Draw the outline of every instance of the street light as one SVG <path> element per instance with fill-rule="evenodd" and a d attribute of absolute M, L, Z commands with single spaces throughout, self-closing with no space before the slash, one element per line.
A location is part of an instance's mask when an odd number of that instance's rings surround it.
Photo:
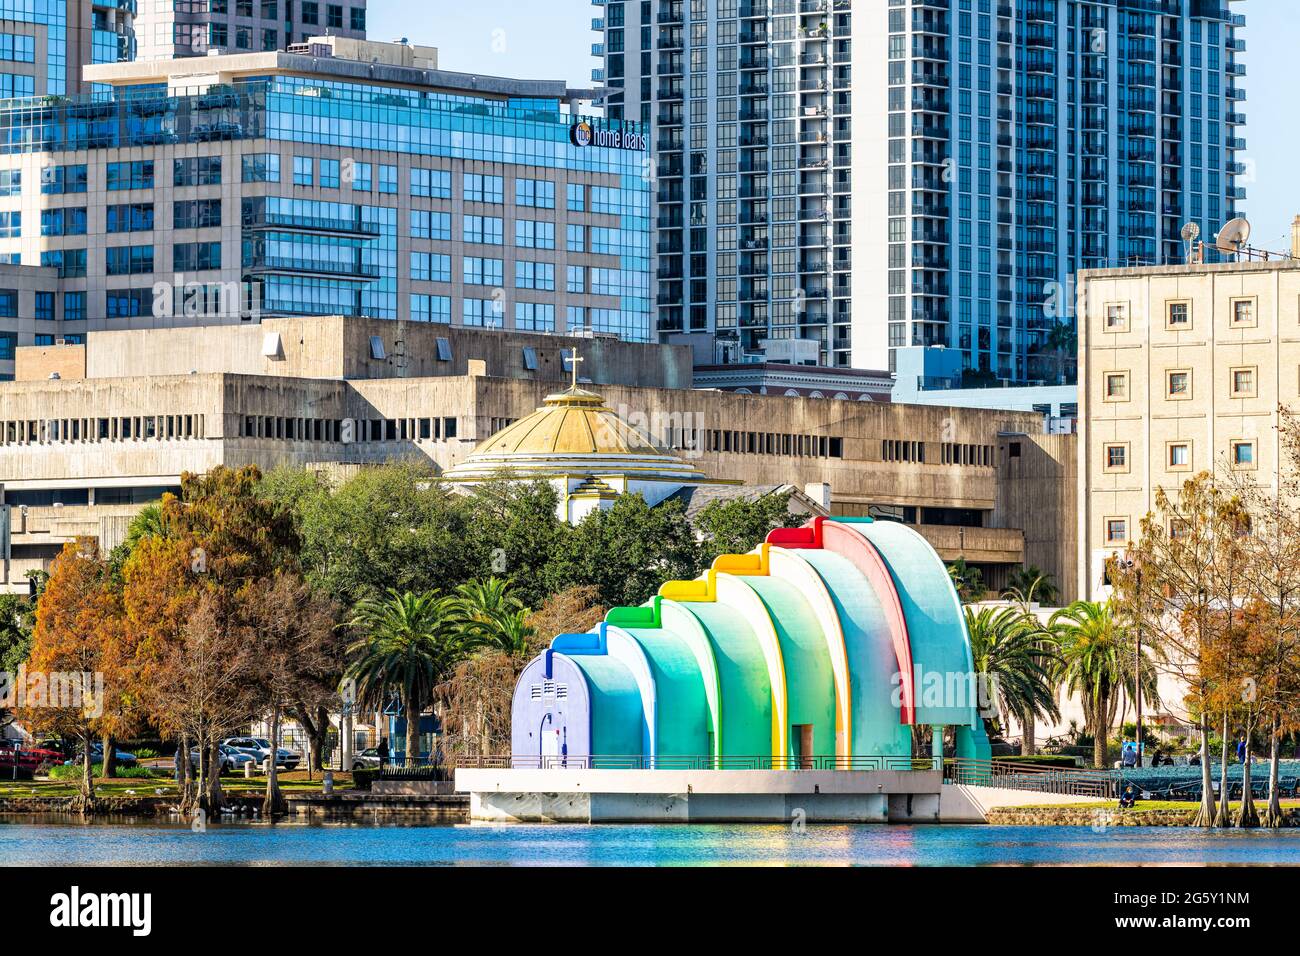
<path fill-rule="evenodd" d="M 1120 561 L 1121 566 L 1135 572 L 1135 579 L 1137 606 L 1137 621 L 1135 651 L 1135 670 L 1134 675 L 1136 706 L 1136 731 L 1135 736 L 1138 754 L 1138 768 L 1142 767 L 1143 746 L 1142 729 L 1141 649 L 1142 645 L 1142 571 L 1140 563 L 1130 548 L 1126 550 L 1125 555 Z"/>

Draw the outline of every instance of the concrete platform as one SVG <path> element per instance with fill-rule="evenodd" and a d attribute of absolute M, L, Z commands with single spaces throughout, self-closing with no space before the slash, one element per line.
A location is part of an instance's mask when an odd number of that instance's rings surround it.
<path fill-rule="evenodd" d="M 724 822 L 785 823 L 801 818 L 810 823 L 939 822 L 942 779 L 938 771 L 597 770 L 457 769 L 456 790 L 470 793 L 470 820 L 493 822 L 562 822 L 567 823 L 630 822 L 659 823 Z"/>

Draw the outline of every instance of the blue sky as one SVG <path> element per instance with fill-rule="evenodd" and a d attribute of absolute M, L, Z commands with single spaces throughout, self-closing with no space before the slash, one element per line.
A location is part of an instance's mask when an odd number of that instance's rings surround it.
<path fill-rule="evenodd" d="M 598 64 L 590 55 L 590 46 L 598 37 L 588 29 L 591 18 L 600 14 L 600 8 L 578 0 L 370 0 L 370 37 L 381 41 L 406 36 L 413 42 L 437 45 L 445 69 L 548 79 L 564 79 L 577 86 L 591 86 L 590 69 Z M 1291 81 L 1300 55 L 1300 5 L 1293 0 L 1237 0 L 1231 4 L 1233 11 L 1247 15 L 1245 101 L 1247 151 L 1241 158 L 1248 166 L 1246 211 L 1253 224 L 1252 244 L 1264 249 L 1287 250 L 1291 218 L 1300 212 L 1300 115 Z"/>

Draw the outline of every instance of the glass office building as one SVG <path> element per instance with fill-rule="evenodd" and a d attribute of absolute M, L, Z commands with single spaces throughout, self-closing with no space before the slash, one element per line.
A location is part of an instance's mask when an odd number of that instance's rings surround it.
<path fill-rule="evenodd" d="M 863 40 L 879 63 L 865 82 L 874 95 L 859 100 L 869 127 L 887 132 L 854 184 L 870 199 L 865 220 L 855 224 L 855 292 L 887 307 L 864 314 L 854 330 L 866 360 L 893 365 L 894 349 L 910 345 L 940 345 L 960 350 L 966 367 L 988 380 L 1053 383 L 1073 375 L 1074 275 L 1081 268 L 1181 262 L 1187 253 L 1179 232 L 1192 221 L 1209 240 L 1244 197 L 1237 154 L 1244 149 L 1239 28 L 1245 23 L 1223 0 L 887 0 L 872 12 Z"/>
<path fill-rule="evenodd" d="M 211 52 L 257 52 L 281 50 L 319 34 L 364 39 L 366 34 L 366 0 L 348 0 L 336 3 L 325 0 L 139 0 L 137 27 L 140 59 L 159 59 L 207 55 Z"/>
<path fill-rule="evenodd" d="M 615 335 L 629 341 L 650 341 L 650 197 L 643 135 L 586 118 L 569 107 L 581 93 L 559 83 L 497 79 L 382 64 L 352 60 L 268 52 L 248 57 L 123 64 L 90 72 L 91 79 L 112 84 L 112 95 L 53 103 L 35 98 L 0 106 L 0 262 L 51 269 L 57 281 L 43 319 L 27 331 L 39 342 L 101 329 L 254 321 L 261 315 L 337 314 L 533 331 Z M 371 55 L 402 45 L 366 44 Z"/>
<path fill-rule="evenodd" d="M 966 366 L 988 381 L 1049 382 L 1072 373 L 1073 273 L 1084 267 L 1182 260 L 1181 227 L 1194 221 L 1209 239 L 1243 200 L 1242 16 L 1230 12 L 1228 0 L 869 0 L 609 0 L 597 21 L 610 113 L 651 124 L 657 157 L 657 325 L 661 332 L 704 331 L 741 347 L 718 355 L 733 360 L 765 338 L 815 338 L 827 364 L 894 370 L 894 350 L 907 345 L 940 345 L 961 350 Z"/>

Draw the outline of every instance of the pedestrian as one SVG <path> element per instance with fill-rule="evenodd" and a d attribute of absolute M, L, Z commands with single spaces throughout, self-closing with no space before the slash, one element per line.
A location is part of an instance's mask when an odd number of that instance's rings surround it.
<path fill-rule="evenodd" d="M 1237 746 L 1237 757 L 1239 763 L 1245 763 L 1246 746 L 1247 746 L 1245 734 L 1240 736 Z"/>
<path fill-rule="evenodd" d="M 389 758 L 389 747 L 386 737 L 381 737 L 377 750 L 379 763 L 379 767 L 381 771 L 386 768 Z"/>
<path fill-rule="evenodd" d="M 1122 746 L 1121 757 L 1121 765 L 1125 768 L 1132 768 L 1136 766 L 1137 752 L 1136 745 L 1130 740 L 1126 740 Z"/>

